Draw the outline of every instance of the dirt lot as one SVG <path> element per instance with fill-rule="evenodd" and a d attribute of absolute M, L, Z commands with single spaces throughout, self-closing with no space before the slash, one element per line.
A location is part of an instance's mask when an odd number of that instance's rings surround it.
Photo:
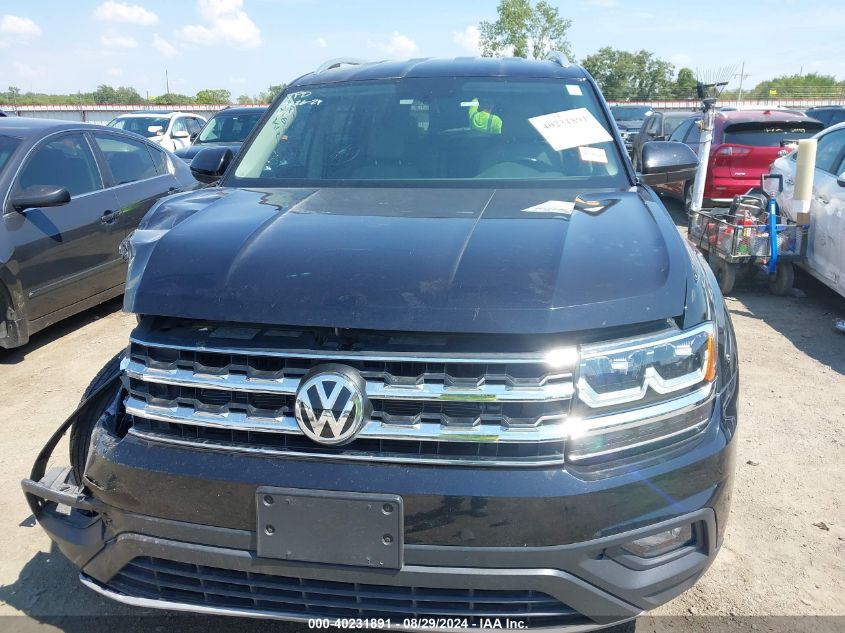
<path fill-rule="evenodd" d="M 638 631 L 732 630 L 811 630 L 815 633 L 845 629 L 845 337 L 833 328 L 836 318 L 845 318 L 845 300 L 803 275 L 797 282 L 802 291 L 789 298 L 774 298 L 760 286 L 739 287 L 727 301 L 739 338 L 741 371 L 739 458 L 732 513 L 724 546 L 716 562 L 693 589 L 657 611 L 658 617 L 639 621 Z M 36 336 L 25 349 L 0 353 L 0 483 L 0 616 L 27 615 L 23 617 L 0 617 L 4 631 L 115 629 L 119 631 L 212 630 L 241 631 L 300 630 L 245 620 L 207 620 L 143 616 L 144 612 L 111 603 L 77 584 L 74 570 L 33 522 L 17 482 L 29 472 L 33 458 L 57 425 L 72 411 L 86 385 L 105 361 L 124 347 L 135 318 L 119 312 L 120 302 L 112 302 L 60 324 Z M 758 616 L 805 616 L 800 618 L 775 618 Z M 104 616 L 130 616 L 116 620 Z"/>

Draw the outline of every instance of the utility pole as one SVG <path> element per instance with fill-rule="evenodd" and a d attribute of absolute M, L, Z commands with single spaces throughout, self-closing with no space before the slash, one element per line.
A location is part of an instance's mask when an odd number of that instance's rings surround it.
<path fill-rule="evenodd" d="M 166 68 L 165 72 L 166 84 L 166 94 L 168 95 L 170 94 L 169 83 L 169 78 L 168 71 Z"/>
<path fill-rule="evenodd" d="M 744 66 L 745 62 L 743 60 L 741 70 L 738 76 L 739 78 L 739 84 L 738 95 L 737 99 L 738 103 L 741 103 L 742 99 L 743 83 L 744 79 L 751 75 L 744 73 Z"/>

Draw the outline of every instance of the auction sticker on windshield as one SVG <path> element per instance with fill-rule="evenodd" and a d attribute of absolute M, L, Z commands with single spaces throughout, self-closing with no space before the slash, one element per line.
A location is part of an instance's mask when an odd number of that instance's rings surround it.
<path fill-rule="evenodd" d="M 535 117 L 528 119 L 531 123 L 555 151 L 597 143 L 611 141 L 612 137 L 587 108 L 578 108 Z"/>

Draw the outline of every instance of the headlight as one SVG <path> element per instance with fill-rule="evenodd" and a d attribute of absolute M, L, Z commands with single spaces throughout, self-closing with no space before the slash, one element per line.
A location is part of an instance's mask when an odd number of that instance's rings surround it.
<path fill-rule="evenodd" d="M 656 394 L 665 395 L 686 391 L 704 382 L 712 382 L 715 378 L 715 330 L 712 323 L 708 322 L 689 330 L 593 345 L 582 346 L 578 384 L 578 398 L 589 407 L 594 408 L 624 404 L 643 400 L 651 388 Z"/>
<path fill-rule="evenodd" d="M 708 322 L 685 331 L 676 330 L 648 336 L 582 346 L 578 368 L 577 397 L 583 403 L 578 412 L 567 420 L 566 459 L 573 463 L 592 463 L 639 453 L 674 444 L 694 436 L 705 428 L 712 414 L 714 398 L 713 384 L 716 374 L 716 346 L 714 325 Z"/>

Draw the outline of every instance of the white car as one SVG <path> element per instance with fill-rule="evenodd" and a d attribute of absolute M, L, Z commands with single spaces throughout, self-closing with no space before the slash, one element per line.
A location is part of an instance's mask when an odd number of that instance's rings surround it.
<path fill-rule="evenodd" d="M 192 113 L 158 110 L 143 110 L 118 116 L 107 124 L 109 126 L 137 133 L 171 151 L 189 146 L 193 137 L 199 132 L 206 122 L 204 117 Z"/>
<path fill-rule="evenodd" d="M 804 267 L 815 277 L 841 295 L 845 297 L 845 122 L 826 129 L 814 136 L 818 142 L 810 210 L 810 227 L 807 262 Z M 783 174 L 784 190 L 777 201 L 788 217 L 794 220 L 796 211 L 793 204 L 797 151 L 778 159 L 771 165 L 771 172 Z"/>

